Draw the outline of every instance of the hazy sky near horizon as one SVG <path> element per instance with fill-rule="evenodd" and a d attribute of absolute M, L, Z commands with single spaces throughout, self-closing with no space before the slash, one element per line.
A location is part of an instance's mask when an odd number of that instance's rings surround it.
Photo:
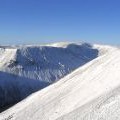
<path fill-rule="evenodd" d="M 120 45 L 120 0 L 0 0 L 0 44 L 31 44 L 44 43 L 64 41 L 71 41 L 75 42 L 84 41 L 92 43 L 113 44 Z"/>

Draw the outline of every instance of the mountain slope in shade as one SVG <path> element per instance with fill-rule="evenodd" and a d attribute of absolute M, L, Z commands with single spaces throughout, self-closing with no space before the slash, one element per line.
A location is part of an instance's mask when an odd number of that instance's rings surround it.
<path fill-rule="evenodd" d="M 42 45 L 34 46 L 29 45 L 23 46 L 1 46 L 0 49 L 0 108 L 8 106 L 14 104 L 23 99 L 32 93 L 45 87 L 57 81 L 61 78 L 63 77 L 77 68 L 97 57 L 99 53 L 99 51 L 97 48 L 93 48 L 93 46 L 85 43 L 76 44 L 70 43 L 57 43 L 48 45 L 44 46 Z"/>
<path fill-rule="evenodd" d="M 112 47 L 104 47 L 104 49 L 99 57 L 84 65 L 62 79 L 56 83 L 34 94 L 16 105 L 10 109 L 0 114 L 0 119 L 5 120 L 5 119 L 18 120 L 101 120 L 99 119 L 106 120 L 119 120 L 120 108 L 120 101 L 119 103 L 120 95 L 119 89 L 120 87 L 120 49 Z M 102 54 L 106 49 L 109 49 L 106 53 Z"/>

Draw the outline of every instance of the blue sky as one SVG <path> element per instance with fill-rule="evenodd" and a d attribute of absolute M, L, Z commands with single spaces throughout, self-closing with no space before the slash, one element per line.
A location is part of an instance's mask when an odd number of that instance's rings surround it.
<path fill-rule="evenodd" d="M 92 43 L 113 44 L 120 45 L 120 0 L 0 0 L 0 44 L 28 44 L 45 43 L 63 41 L 73 41 L 75 42 L 80 41 L 84 41 Z"/>

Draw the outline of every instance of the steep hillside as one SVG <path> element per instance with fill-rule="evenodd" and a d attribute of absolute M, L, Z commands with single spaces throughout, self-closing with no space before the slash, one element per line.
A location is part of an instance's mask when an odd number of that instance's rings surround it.
<path fill-rule="evenodd" d="M 99 119 L 106 120 L 119 120 L 120 118 L 119 116 L 120 112 L 120 101 L 119 103 L 120 94 L 119 90 L 120 86 L 120 49 L 112 47 L 109 47 L 109 49 L 105 54 L 105 52 L 108 48 L 108 47 L 101 51 L 101 56 L 84 65 L 62 79 L 56 83 L 34 94 L 16 105 L 10 109 L 0 114 L 0 119 L 4 120 L 8 119 L 15 120 L 101 120 Z M 98 49 L 102 49 L 105 47 L 101 48 L 101 47 Z M 96 46 L 94 47 L 98 47 L 100 46 Z"/>
<path fill-rule="evenodd" d="M 53 44 L 44 46 L 32 46 L 28 45 L 24 46 L 4 46 L 0 48 L 0 108 L 8 106 L 18 102 L 19 101 L 23 99 L 32 93 L 45 87 L 52 83 L 56 82 L 58 80 L 74 70 L 79 67 L 90 61 L 98 56 L 99 52 L 98 48 L 93 48 L 93 46 L 85 43 L 77 44 L 72 44 L 66 43 L 68 44 L 60 43 L 55 43 L 57 44 Z"/>

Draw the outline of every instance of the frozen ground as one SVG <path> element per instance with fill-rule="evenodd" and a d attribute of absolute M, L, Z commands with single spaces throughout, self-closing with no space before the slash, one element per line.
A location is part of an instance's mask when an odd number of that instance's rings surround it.
<path fill-rule="evenodd" d="M 0 114 L 0 120 L 55 120 L 119 120 L 120 118 L 120 49 L 118 48 L 108 46 L 104 46 L 94 45 L 93 48 L 98 50 L 99 52 L 98 57 L 82 66 L 78 68 L 74 71 L 57 82 L 35 93 L 11 108 L 4 112 Z"/>

